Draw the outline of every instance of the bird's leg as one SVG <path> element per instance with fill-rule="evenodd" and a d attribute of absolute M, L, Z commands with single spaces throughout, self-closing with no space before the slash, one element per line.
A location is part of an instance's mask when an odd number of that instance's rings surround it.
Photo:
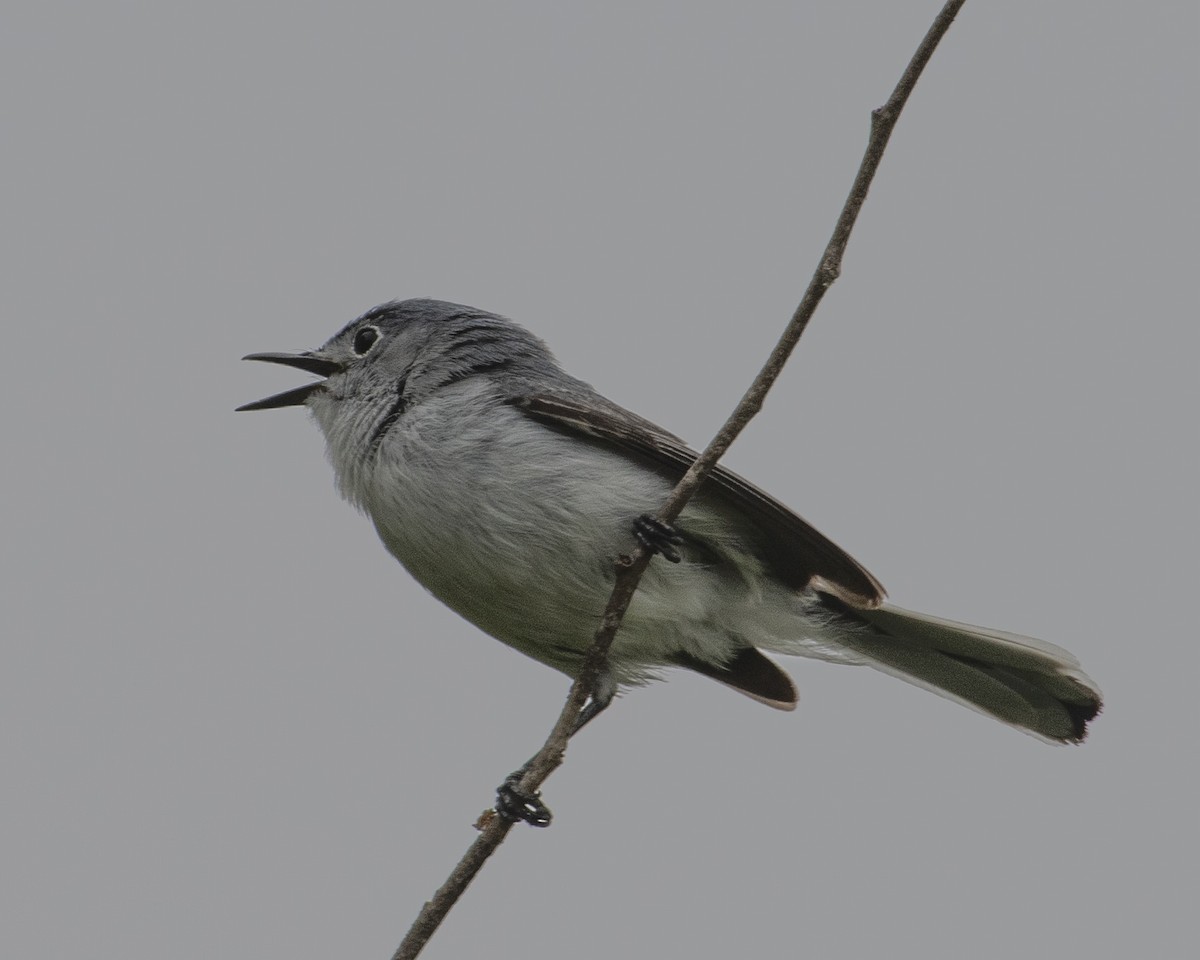
<path fill-rule="evenodd" d="M 526 793 L 517 789 L 520 781 L 536 759 L 536 755 L 520 768 L 509 775 L 497 789 L 497 799 L 494 809 L 501 818 L 509 822 L 525 822 L 533 826 L 544 827 L 549 826 L 552 820 L 552 814 L 542 801 L 539 791 Z M 616 686 L 606 671 L 597 680 L 593 690 L 576 718 L 569 736 L 573 736 L 609 706 L 615 696 Z"/>
<path fill-rule="evenodd" d="M 662 522 L 650 514 L 643 514 L 634 521 L 633 530 L 636 537 L 643 546 L 652 553 L 658 553 L 671 563 L 679 563 L 683 557 L 676 548 L 684 542 L 684 538 L 673 526 Z"/>

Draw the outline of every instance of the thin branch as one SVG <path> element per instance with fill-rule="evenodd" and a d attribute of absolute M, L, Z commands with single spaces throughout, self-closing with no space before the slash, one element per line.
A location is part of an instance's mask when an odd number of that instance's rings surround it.
<path fill-rule="evenodd" d="M 861 164 L 830 240 L 803 297 L 775 348 L 727 421 L 681 479 L 659 511 L 659 520 L 672 523 L 741 431 L 761 409 L 764 397 L 778 376 L 828 288 L 838 279 L 847 243 L 896 122 L 922 71 L 966 0 L 949 0 L 935 19 L 887 102 L 872 112 L 870 136 Z M 614 587 L 597 633 L 557 721 L 542 749 L 526 767 L 517 790 L 533 794 L 563 761 L 567 743 L 575 721 L 606 662 L 608 651 L 652 555 L 638 544 L 629 557 L 618 560 Z M 411 960 L 419 953 L 487 859 L 504 840 L 513 824 L 487 813 L 480 820 L 481 831 L 443 885 L 425 905 L 392 959 Z"/>

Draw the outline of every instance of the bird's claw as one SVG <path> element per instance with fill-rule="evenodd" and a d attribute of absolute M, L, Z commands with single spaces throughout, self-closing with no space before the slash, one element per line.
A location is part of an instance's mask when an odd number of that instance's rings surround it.
<path fill-rule="evenodd" d="M 550 825 L 553 816 L 541 800 L 539 792 L 525 793 L 516 789 L 522 773 L 518 771 L 507 778 L 497 789 L 496 814 L 509 823 L 524 822 L 536 827 L 545 827 Z"/>
<path fill-rule="evenodd" d="M 682 557 L 676 547 L 684 542 L 683 536 L 672 526 L 661 521 L 649 514 L 643 514 L 633 522 L 634 534 L 643 547 L 652 553 L 658 553 L 671 563 L 679 563 Z"/>

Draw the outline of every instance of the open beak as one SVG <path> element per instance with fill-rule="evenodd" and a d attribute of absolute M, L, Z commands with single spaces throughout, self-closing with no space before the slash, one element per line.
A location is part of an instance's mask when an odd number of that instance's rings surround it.
<path fill-rule="evenodd" d="M 276 353 L 259 353 L 247 355 L 242 359 L 275 363 L 297 368 L 326 378 L 341 369 L 341 365 L 310 352 L 298 354 Z M 309 396 L 325 387 L 322 380 L 237 407 L 237 411 L 259 410 L 291 406 L 303 405 Z"/>

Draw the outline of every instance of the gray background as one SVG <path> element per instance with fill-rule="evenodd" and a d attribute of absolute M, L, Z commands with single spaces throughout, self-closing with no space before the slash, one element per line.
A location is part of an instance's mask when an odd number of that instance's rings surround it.
<path fill-rule="evenodd" d="M 938 3 L 576 4 L 8 3 L 0 31 L 4 357 L 0 713 L 0 949 L 6 957 L 384 957 L 465 846 L 496 782 L 538 745 L 563 700 L 565 680 L 481 635 L 424 594 L 382 550 L 368 524 L 336 499 L 318 433 L 299 410 L 235 415 L 233 406 L 303 382 L 295 373 L 237 362 L 246 351 L 311 348 L 362 310 L 393 296 L 435 295 L 503 311 L 543 334 L 573 373 L 699 444 L 707 440 L 752 376 L 800 294 L 859 161 L 871 108 L 884 101 Z M 513 835 L 428 949 L 428 957 L 1183 957 L 1196 903 L 1195 638 L 1196 17 L 1193 3 L 968 3 L 905 113 L 836 285 L 766 409 L 728 458 L 865 562 L 903 605 L 1052 639 L 1078 653 L 1109 699 L 1086 748 L 1054 749 L 874 672 L 792 660 L 803 702 L 786 716 L 687 675 L 627 697 L 578 742 L 546 791 L 557 825 Z"/>

